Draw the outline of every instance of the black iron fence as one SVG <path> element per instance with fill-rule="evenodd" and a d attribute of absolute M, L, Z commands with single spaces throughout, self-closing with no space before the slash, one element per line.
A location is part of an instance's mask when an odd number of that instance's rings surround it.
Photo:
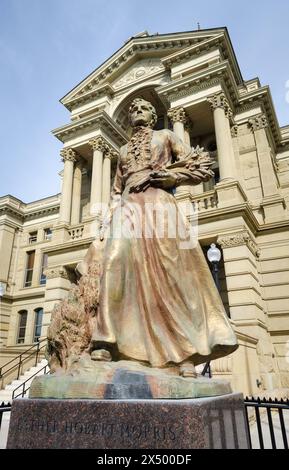
<path fill-rule="evenodd" d="M 289 400 L 283 400 L 260 398 L 250 398 L 246 397 L 244 401 L 249 432 L 250 446 L 252 448 L 256 446 L 256 441 L 259 441 L 259 448 L 262 449 L 268 448 L 268 440 L 267 436 L 269 433 L 269 438 L 271 442 L 272 449 L 282 448 L 284 449 L 288 449 L 289 421 Z M 253 434 L 254 430 L 254 426 L 250 425 L 250 418 L 252 417 L 255 424 L 256 438 Z M 254 414 L 250 417 L 250 409 L 254 409 Z M 265 442 L 265 437 L 267 438 Z"/>

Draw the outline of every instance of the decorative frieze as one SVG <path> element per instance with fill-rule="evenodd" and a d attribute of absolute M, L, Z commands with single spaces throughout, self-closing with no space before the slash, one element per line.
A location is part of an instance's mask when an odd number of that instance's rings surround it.
<path fill-rule="evenodd" d="M 187 116 L 184 108 L 182 107 L 175 107 L 177 108 L 172 108 L 168 110 L 167 114 L 169 118 L 173 123 L 178 122 L 185 124 L 187 123 Z"/>
<path fill-rule="evenodd" d="M 63 162 L 68 161 L 74 162 L 73 163 L 77 161 L 77 153 L 71 148 L 65 148 L 60 151 L 61 158 Z"/>
<path fill-rule="evenodd" d="M 230 118 L 233 114 L 228 102 L 227 98 L 223 92 L 219 92 L 207 98 L 212 110 L 213 111 L 218 108 L 222 108 L 225 112 L 226 117 Z"/>
<path fill-rule="evenodd" d="M 261 114 L 249 119 L 248 121 L 250 129 L 254 132 L 268 127 L 268 122 L 267 118 L 265 114 Z"/>
<path fill-rule="evenodd" d="M 57 266 L 52 268 L 47 268 L 44 272 L 45 275 L 47 280 L 55 279 L 57 278 L 61 278 L 69 280 L 69 274 L 65 266 Z"/>
<path fill-rule="evenodd" d="M 254 255 L 254 256 L 259 257 L 260 255 L 260 250 L 259 248 L 248 231 L 242 231 L 244 232 L 240 232 L 233 234 L 229 235 L 221 236 L 218 238 L 217 243 L 220 245 L 222 249 L 235 247 L 239 246 L 246 245 Z"/>

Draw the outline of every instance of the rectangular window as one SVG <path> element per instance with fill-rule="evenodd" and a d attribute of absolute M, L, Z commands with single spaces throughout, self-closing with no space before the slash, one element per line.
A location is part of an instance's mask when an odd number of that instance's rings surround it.
<path fill-rule="evenodd" d="M 33 272 L 35 256 L 35 251 L 30 251 L 32 252 L 27 252 L 27 263 L 26 267 L 25 276 L 24 287 L 31 287 L 32 283 Z"/>
<path fill-rule="evenodd" d="M 43 316 L 43 310 L 44 309 L 40 308 L 36 310 L 35 311 L 35 318 L 34 337 L 34 342 L 37 342 L 39 339 L 41 335 L 42 322 Z"/>
<path fill-rule="evenodd" d="M 21 344 L 25 342 L 26 325 L 27 321 L 27 311 L 24 310 L 24 311 L 19 312 L 19 322 L 18 333 L 17 344 Z"/>
<path fill-rule="evenodd" d="M 42 260 L 41 274 L 40 279 L 40 283 L 41 285 L 45 285 L 46 283 L 46 274 L 45 276 L 44 272 L 47 267 L 48 263 L 48 255 L 46 254 L 44 254 Z"/>
<path fill-rule="evenodd" d="M 37 242 L 37 231 L 33 232 L 30 232 L 29 235 L 29 244 L 32 244 Z"/>
<path fill-rule="evenodd" d="M 52 238 L 52 232 L 51 228 L 48 228 L 44 230 L 44 239 L 48 241 L 50 241 Z"/>

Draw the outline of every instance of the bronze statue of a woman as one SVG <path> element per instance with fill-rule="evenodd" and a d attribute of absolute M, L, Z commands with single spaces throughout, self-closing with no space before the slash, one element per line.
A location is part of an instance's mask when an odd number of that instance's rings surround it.
<path fill-rule="evenodd" d="M 134 360 L 155 368 L 163 368 L 172 365 L 178 365 L 180 376 L 196 377 L 195 366 L 229 354 L 238 348 L 237 341 L 199 244 L 192 248 L 182 249 L 180 237 L 158 236 L 154 230 L 152 236 L 147 237 L 145 227 L 141 226 L 138 231 L 142 236 L 122 237 L 108 237 L 104 250 L 102 276 L 100 280 L 99 306 L 91 346 L 91 359 L 102 361 Z M 157 118 L 154 106 L 140 98 L 132 102 L 129 113 L 133 134 L 128 144 L 121 148 L 112 194 L 112 200 L 121 196 L 121 203 L 137 207 L 142 215 L 147 205 L 158 204 L 178 207 L 173 193 L 176 186 L 183 184 L 198 184 L 212 177 L 209 154 L 196 155 L 195 151 L 185 144 L 170 130 L 153 131 Z M 170 223 L 170 210 L 166 214 L 166 224 Z M 112 221 L 115 216 L 112 209 Z"/>

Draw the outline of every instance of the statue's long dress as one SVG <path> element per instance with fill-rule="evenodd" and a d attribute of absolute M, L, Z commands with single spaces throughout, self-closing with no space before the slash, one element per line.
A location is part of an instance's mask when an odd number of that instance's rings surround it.
<path fill-rule="evenodd" d="M 236 338 L 226 314 L 203 253 L 198 243 L 196 248 L 182 250 L 180 238 L 157 237 L 154 233 L 153 238 L 141 237 L 130 237 L 108 238 L 104 253 L 104 264 L 100 292 L 100 302 L 96 328 L 92 339 L 99 347 L 106 346 L 122 357 L 148 362 L 152 367 L 163 367 L 171 363 L 180 363 L 191 357 L 195 365 L 230 354 L 238 347 Z M 143 212 L 145 203 L 157 203 L 170 204 L 177 208 L 176 201 L 172 192 L 150 187 L 143 192 L 129 193 L 130 186 L 141 180 L 154 169 L 164 168 L 175 160 L 179 160 L 186 157 L 190 151 L 170 130 L 152 131 L 148 129 L 143 140 L 137 135 L 130 144 L 122 148 L 113 189 L 113 195 L 122 194 L 122 203 L 136 203 Z M 144 235 L 144 227 L 140 226 L 141 230 Z"/>

